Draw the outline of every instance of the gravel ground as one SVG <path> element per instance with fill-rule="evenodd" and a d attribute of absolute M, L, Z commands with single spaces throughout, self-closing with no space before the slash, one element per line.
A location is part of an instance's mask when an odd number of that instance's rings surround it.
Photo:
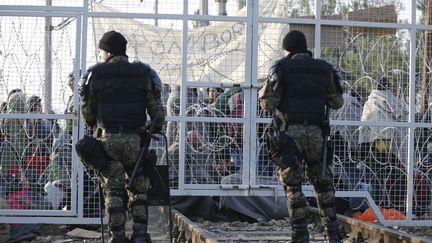
<path fill-rule="evenodd" d="M 220 222 L 218 223 L 206 221 L 201 221 L 202 226 L 219 236 L 223 237 L 238 236 L 240 231 L 245 237 L 248 233 L 253 232 L 257 235 L 260 235 L 260 232 L 274 232 L 270 234 L 274 236 L 276 232 L 279 235 L 286 233 L 290 233 L 291 231 L 287 225 L 289 225 L 289 220 L 273 220 L 268 222 L 254 223 L 250 223 L 238 221 L 230 222 Z M 20 242 L 43 243 L 51 242 L 60 243 L 64 243 L 68 242 L 75 243 L 99 243 L 103 241 L 100 239 L 92 239 L 72 238 L 65 235 L 69 230 L 66 226 L 56 225 L 42 225 L 40 234 L 37 235 L 36 239 L 29 241 L 22 241 Z M 432 228 L 428 227 L 401 227 L 399 230 L 429 239 L 432 241 Z M 311 224 L 309 227 L 312 237 L 315 241 L 313 242 L 322 242 L 322 236 L 320 232 L 320 226 Z M 269 241 L 261 240 L 257 242 L 282 242 L 280 241 Z M 156 240 L 153 242 L 168 242 L 168 240 Z M 108 236 L 105 229 L 106 236 L 104 242 L 108 242 Z"/>
<path fill-rule="evenodd" d="M 41 225 L 41 227 L 40 231 L 34 239 L 30 240 L 18 241 L 20 242 L 43 243 L 53 242 L 58 243 L 79 243 L 77 242 L 84 243 L 82 242 L 90 243 L 103 242 L 99 239 L 92 239 L 76 238 L 67 236 L 67 234 L 70 230 L 67 226 L 61 225 L 57 225 L 48 224 L 44 225 Z M 104 232 L 106 233 L 105 242 L 109 241 L 108 240 L 108 238 L 107 231 Z"/>
<path fill-rule="evenodd" d="M 69 227 L 62 225 L 54 225 L 48 224 L 46 225 L 41 225 L 41 228 L 35 239 L 19 242 L 36 243 L 46 243 L 50 242 L 57 243 L 101 243 L 102 241 L 100 237 L 101 233 L 100 226 L 99 229 L 90 231 L 83 229 L 70 229 Z M 160 213 L 156 207 L 150 207 L 149 214 L 149 231 L 152 237 L 152 242 L 157 243 L 164 243 L 169 242 L 168 227 L 168 219 L 160 214 Z M 75 232 L 79 231 L 83 233 L 90 233 L 90 235 L 95 235 L 100 238 L 87 238 L 73 237 L 68 235 L 68 232 Z M 132 226 L 131 221 L 128 221 L 126 225 L 126 233 L 129 238 L 132 233 Z M 109 237 L 108 232 L 106 225 L 104 227 L 104 242 L 108 242 Z M 96 225 L 91 225 L 96 227 Z"/>
<path fill-rule="evenodd" d="M 262 239 L 258 241 L 250 240 L 247 242 L 258 242 L 262 243 L 271 242 L 284 242 L 286 241 L 272 240 L 273 241 L 262 240 L 264 235 L 270 235 L 274 237 L 280 236 L 281 239 L 292 233 L 289 227 L 289 219 L 282 220 L 273 220 L 266 222 L 260 222 L 252 223 L 243 221 L 221 222 L 213 222 L 202 220 L 196 220 L 195 223 L 216 235 L 223 238 L 232 236 L 235 237 L 241 235 L 246 237 L 255 236 Z M 87 239 L 67 236 L 71 229 L 63 225 L 54 225 L 48 224 L 42 225 L 40 231 L 34 239 L 20 242 L 35 243 L 45 243 L 49 242 L 60 243 L 101 243 L 102 239 Z M 167 227 L 163 227 L 159 224 L 153 224 L 149 229 L 152 234 L 152 238 L 155 243 L 169 242 L 169 238 L 167 232 L 169 231 Z M 432 227 L 395 227 L 394 229 L 409 233 L 428 239 L 432 242 Z M 312 242 L 324 242 L 321 232 L 322 228 L 319 224 L 311 223 L 308 227 L 311 234 L 311 238 L 316 240 Z M 131 225 L 129 221 L 126 226 L 127 234 L 131 235 Z M 105 242 L 108 242 L 108 231 L 104 227 L 105 237 Z M 150 218 L 149 222 L 158 222 L 154 218 Z M 152 217 L 158 217 L 151 213 Z"/>
<path fill-rule="evenodd" d="M 215 234 L 219 237 L 236 237 L 242 234 L 247 238 L 248 234 L 255 235 L 261 239 L 264 234 L 271 235 L 276 239 L 280 236 L 280 238 L 290 236 L 292 231 L 289 226 L 289 219 L 285 219 L 283 220 L 272 220 L 267 222 L 253 223 L 241 222 L 237 221 L 231 222 L 221 222 L 217 223 L 206 221 L 198 222 L 202 227 Z M 432 227 L 394 227 L 393 229 L 407 233 L 432 241 Z M 308 225 L 309 232 L 311 236 L 311 240 L 314 242 L 324 242 L 322 234 L 322 225 L 314 223 Z M 268 241 L 260 240 L 259 243 L 270 242 L 282 242 L 280 241 Z M 349 243 L 353 242 L 348 237 L 344 242 Z M 256 242 L 250 240 L 247 242 Z M 363 242 L 369 242 L 368 240 Z"/>
<path fill-rule="evenodd" d="M 69 231 L 65 226 L 53 225 L 43 225 L 41 229 L 41 233 L 37 235 L 36 239 L 29 241 L 22 241 L 20 242 L 39 243 L 45 243 L 49 242 L 60 243 L 99 243 L 103 241 L 100 239 L 94 239 L 72 238 L 65 235 Z M 243 222 L 235 221 L 237 222 L 215 224 L 211 223 L 206 224 L 213 224 L 209 227 L 211 227 L 213 232 L 218 232 L 218 235 L 230 235 L 230 231 L 232 233 L 236 232 L 238 234 L 237 228 L 240 226 L 245 230 L 250 232 L 253 231 L 264 231 L 270 228 L 274 232 L 275 229 L 282 229 L 278 225 L 282 222 L 269 222 L 265 224 L 248 224 Z M 404 227 L 402 230 L 406 232 L 410 232 L 416 234 L 414 235 L 423 237 L 432 241 L 432 229 L 427 227 L 415 228 L 408 228 Z M 315 241 L 313 242 L 324 242 L 321 235 L 317 229 L 312 229 L 311 234 Z M 261 240 L 258 242 L 282 242 L 280 241 L 267 241 Z M 169 242 L 166 240 L 159 240 L 153 242 Z M 108 240 L 108 236 L 105 236 L 105 242 L 109 241 Z"/>

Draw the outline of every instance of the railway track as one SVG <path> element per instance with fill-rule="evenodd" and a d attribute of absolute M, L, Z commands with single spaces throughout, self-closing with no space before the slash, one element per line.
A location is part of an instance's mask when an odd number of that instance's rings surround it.
<path fill-rule="evenodd" d="M 231 243 L 244 242 L 275 243 L 290 242 L 292 232 L 289 226 L 289 219 L 279 220 L 273 220 L 269 222 L 254 223 L 240 222 L 218 222 L 200 221 L 196 222 L 192 221 L 177 211 L 173 210 L 171 216 L 173 224 L 173 242 L 180 243 L 186 242 L 199 243 L 233 242 Z M 347 237 L 343 242 L 362 243 L 360 242 L 389 243 L 394 243 L 398 242 L 405 243 L 425 243 L 432 242 L 431 238 L 427 239 L 400 231 L 381 226 L 377 224 L 369 223 L 341 215 L 338 215 L 339 222 L 346 233 Z M 324 243 L 325 241 L 322 235 L 322 227 L 319 223 L 313 224 L 308 225 L 310 234 L 311 242 L 319 242 Z M 318 222 L 318 210 L 315 208 L 311 208 L 312 217 L 316 219 L 312 222 Z"/>

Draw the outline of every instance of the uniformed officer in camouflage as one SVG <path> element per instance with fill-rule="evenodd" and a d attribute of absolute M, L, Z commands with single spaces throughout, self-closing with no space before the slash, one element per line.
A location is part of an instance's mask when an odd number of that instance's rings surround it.
<path fill-rule="evenodd" d="M 124 199 L 128 197 L 127 209 L 133 222 L 133 233 L 131 242 L 152 242 L 147 232 L 147 192 L 150 182 L 148 177 L 141 175 L 135 178 L 133 187 L 129 190 L 125 189 L 127 176 L 131 175 L 140 151 L 140 137 L 137 133 L 141 127 L 145 126 L 147 120 L 146 111 L 150 117 L 152 122 L 156 122 L 155 126 L 156 130 L 161 130 L 164 122 L 165 112 L 161 99 L 161 82 L 157 74 L 150 66 L 140 62 L 129 62 L 126 53 L 126 39 L 120 32 L 110 31 L 103 35 L 99 43 L 99 55 L 101 62 L 90 68 L 80 81 L 81 113 L 87 125 L 102 132 L 97 137 L 101 141 L 106 152 L 110 159 L 107 165 L 101 170 L 99 174 L 105 194 L 106 208 L 108 215 L 108 224 L 111 236 L 109 242 L 114 243 L 129 242 L 125 235 L 126 209 Z"/>
<path fill-rule="evenodd" d="M 273 135 L 269 135 L 269 156 L 279 166 L 278 173 L 279 179 L 283 186 L 286 194 L 289 214 L 293 231 L 293 242 L 309 242 L 309 235 L 307 229 L 308 217 L 308 211 L 306 198 L 301 189 L 304 175 L 302 166 L 304 162 L 307 166 L 306 173 L 310 182 L 314 187 L 316 194 L 322 222 L 326 229 L 325 234 L 327 242 L 341 242 L 341 237 L 335 211 L 335 193 L 330 169 L 328 168 L 324 179 L 321 179 L 321 174 L 323 151 L 323 132 L 325 117 L 325 105 L 337 110 L 343 106 L 342 90 L 336 70 L 326 61 L 312 58 L 312 53 L 307 50 L 306 38 L 302 32 L 292 29 L 283 39 L 283 48 L 288 52 L 287 56 L 275 62 L 270 69 L 268 78 L 259 92 L 260 107 L 273 113 Z"/>

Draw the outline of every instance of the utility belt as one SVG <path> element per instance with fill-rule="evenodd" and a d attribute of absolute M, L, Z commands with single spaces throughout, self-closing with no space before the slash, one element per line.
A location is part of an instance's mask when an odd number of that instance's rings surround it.
<path fill-rule="evenodd" d="M 288 130 L 289 126 L 296 125 L 311 125 L 316 126 L 322 129 L 324 127 L 324 123 L 322 120 L 321 122 L 315 121 L 311 121 L 304 120 L 300 121 L 288 121 L 287 124 L 286 130 Z"/>
<path fill-rule="evenodd" d="M 284 131 L 286 132 L 291 127 L 289 126 L 298 125 L 304 126 L 302 125 L 309 126 L 315 126 L 321 129 L 323 138 L 324 137 L 329 136 L 330 132 L 330 126 L 325 122 L 323 122 L 320 124 L 311 123 L 307 121 L 302 122 L 304 123 L 288 123 Z"/>
<path fill-rule="evenodd" d="M 273 122 L 272 122 L 275 128 L 276 128 L 280 131 L 287 131 L 290 126 L 298 125 L 303 126 L 301 125 L 308 126 L 316 126 L 324 130 L 326 122 L 324 120 L 313 118 L 315 117 L 304 117 L 290 116 L 284 113 L 277 110 L 274 115 L 273 118 Z"/>
<path fill-rule="evenodd" d="M 120 133 L 133 134 L 138 134 L 139 132 L 139 127 L 128 127 L 118 126 L 114 126 L 112 127 L 102 128 L 102 135 L 109 134 L 116 134 Z"/>

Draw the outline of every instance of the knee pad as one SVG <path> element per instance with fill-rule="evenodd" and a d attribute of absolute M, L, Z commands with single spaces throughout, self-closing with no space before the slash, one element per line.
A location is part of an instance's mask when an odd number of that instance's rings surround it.
<path fill-rule="evenodd" d="M 109 189 L 105 191 L 105 203 L 107 208 L 112 207 L 120 207 L 120 206 L 124 207 L 126 205 L 124 204 L 126 197 L 126 191 L 123 189 Z"/>
<path fill-rule="evenodd" d="M 113 207 L 117 206 L 121 206 L 125 205 L 123 203 L 126 195 L 126 191 L 123 189 L 109 189 L 105 191 L 105 200 L 106 204 L 109 204 L 113 205 Z M 110 205 L 105 205 L 108 207 L 106 208 L 110 207 Z"/>
<path fill-rule="evenodd" d="M 284 185 L 288 187 L 295 187 L 302 183 L 303 179 L 303 176 L 300 171 L 295 168 L 297 167 L 288 167 L 288 168 L 281 170 L 283 169 L 279 169 L 278 172 L 279 181 L 280 181 L 282 185 Z"/>
<path fill-rule="evenodd" d="M 108 215 L 108 222 L 110 230 L 112 230 L 116 231 L 124 229 L 124 225 L 126 221 L 125 210 L 124 198 L 125 196 L 125 191 L 120 189 L 115 189 L 113 190 L 106 191 L 106 193 L 105 204 Z"/>
<path fill-rule="evenodd" d="M 146 194 L 136 194 L 129 202 L 128 209 L 129 207 L 129 212 L 130 216 L 134 223 L 138 223 L 147 224 L 148 213 L 147 198 Z"/>

